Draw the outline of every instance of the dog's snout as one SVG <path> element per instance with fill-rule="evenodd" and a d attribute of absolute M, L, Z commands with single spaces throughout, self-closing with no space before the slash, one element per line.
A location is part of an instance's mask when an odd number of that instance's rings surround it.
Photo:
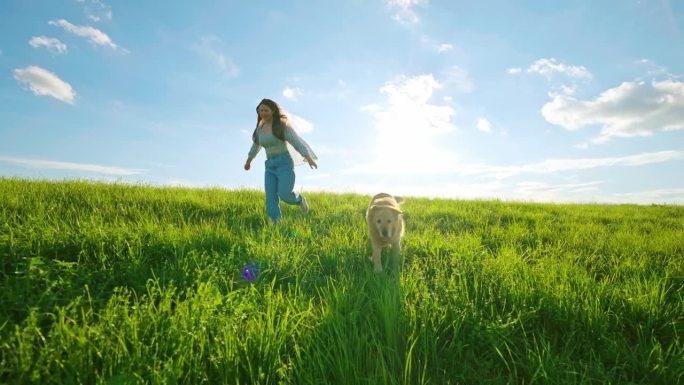
<path fill-rule="evenodd" d="M 383 237 L 387 238 L 389 235 L 389 233 L 387 229 L 383 229 L 382 232 L 381 231 Z"/>

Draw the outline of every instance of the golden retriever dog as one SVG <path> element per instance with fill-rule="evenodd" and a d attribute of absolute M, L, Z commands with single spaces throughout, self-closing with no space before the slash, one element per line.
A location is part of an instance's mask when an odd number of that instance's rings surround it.
<path fill-rule="evenodd" d="M 382 272 L 381 255 L 383 248 L 389 246 L 392 252 L 392 256 L 395 260 L 395 264 L 399 266 L 399 261 L 401 249 L 401 239 L 404 234 L 404 226 L 403 213 L 399 205 L 403 202 L 403 198 L 384 193 L 379 193 L 372 198 L 366 212 L 366 220 L 372 247 L 372 254 L 369 258 L 374 264 L 375 272 Z"/>

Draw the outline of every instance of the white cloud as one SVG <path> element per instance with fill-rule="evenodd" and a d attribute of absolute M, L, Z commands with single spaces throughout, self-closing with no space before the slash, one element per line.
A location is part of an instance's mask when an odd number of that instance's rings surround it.
<path fill-rule="evenodd" d="M 578 79 L 591 79 L 592 75 L 585 66 L 581 66 L 567 65 L 559 62 L 554 58 L 546 59 L 548 58 L 542 58 L 537 60 L 524 71 L 528 73 L 538 74 L 549 79 L 555 74 L 559 74 Z M 513 75 L 522 73 L 524 69 L 518 68 L 509 68 L 507 72 Z"/>
<path fill-rule="evenodd" d="M 435 90 L 441 88 L 441 84 L 437 82 L 432 74 L 428 74 L 412 77 L 408 77 L 404 75 L 398 77 L 391 81 L 386 82 L 380 89 L 380 93 L 387 95 L 389 104 L 394 107 L 398 106 L 405 107 L 417 108 L 421 109 L 425 108 L 432 109 L 428 102 Z"/>
<path fill-rule="evenodd" d="M 582 101 L 568 95 L 552 95 L 552 100 L 543 106 L 542 113 L 545 119 L 549 122 L 569 130 L 576 130 L 587 125 L 602 125 L 601 134 L 594 140 L 595 144 L 605 142 L 614 137 L 650 136 L 659 131 L 679 130 L 684 129 L 684 83 L 670 80 L 648 83 L 643 81 L 635 82 L 624 82 L 620 86 L 605 91 L 594 100 Z"/>
<path fill-rule="evenodd" d="M 396 11 L 393 17 L 395 20 L 401 23 L 417 23 L 420 19 L 414 9 L 415 5 L 416 6 L 427 2 L 427 0 L 386 0 L 386 4 L 391 10 Z"/>
<path fill-rule="evenodd" d="M 0 162 L 10 163 L 24 167 L 38 169 L 49 169 L 90 172 L 108 175 L 122 175 L 120 176 L 142 174 L 147 170 L 135 169 L 130 169 L 113 166 L 106 166 L 90 164 L 75 163 L 45 160 L 31 159 L 11 157 L 0 156 Z"/>
<path fill-rule="evenodd" d="M 200 38 L 199 42 L 192 45 L 192 49 L 205 59 L 209 61 L 219 72 L 229 78 L 236 78 L 239 74 L 239 68 L 235 65 L 231 59 L 219 46 L 223 42 L 217 37 L 212 35 Z"/>
<path fill-rule="evenodd" d="M 125 52 L 128 52 L 122 49 L 110 39 L 108 35 L 98 29 L 88 26 L 76 26 L 63 19 L 55 20 L 49 21 L 49 25 L 57 26 L 77 36 L 85 38 L 92 43 L 96 45 L 109 47 L 114 50 L 121 50 Z"/>
<path fill-rule="evenodd" d="M 562 94 L 567 95 L 574 95 L 577 90 L 577 85 L 570 85 L 560 84 L 555 86 L 554 85 L 553 90 L 549 93 L 552 95 Z"/>
<path fill-rule="evenodd" d="M 453 49 L 453 44 L 443 43 L 437 47 L 437 52 L 439 53 L 443 53 L 449 51 Z"/>
<path fill-rule="evenodd" d="M 477 121 L 476 125 L 477 129 L 481 131 L 486 133 L 490 133 L 492 129 L 491 124 L 487 119 L 483 118 L 479 118 Z"/>
<path fill-rule="evenodd" d="M 301 89 L 297 88 L 286 87 L 282 92 L 282 95 L 286 98 L 290 100 L 296 100 L 302 93 Z"/>
<path fill-rule="evenodd" d="M 529 67 L 527 71 L 531 73 L 537 73 L 548 78 L 557 73 L 565 75 L 572 78 L 581 78 L 590 79 L 593 75 L 583 66 L 575 66 L 558 63 L 555 58 L 547 59 L 543 58 L 538 60 Z"/>
<path fill-rule="evenodd" d="M 651 77 L 657 77 L 678 78 L 683 77 L 670 73 L 666 67 L 660 65 L 650 59 L 642 58 L 635 62 L 641 69 L 646 71 L 647 75 Z"/>
<path fill-rule="evenodd" d="M 59 100 L 70 104 L 74 104 L 76 94 L 70 84 L 62 80 L 54 74 L 42 68 L 35 66 L 30 66 L 23 69 L 14 69 L 14 78 L 18 81 L 22 83 L 28 84 L 30 89 L 34 94 L 44 96 L 49 96 Z"/>
<path fill-rule="evenodd" d="M 67 46 L 58 39 L 44 36 L 35 36 L 30 39 L 29 44 L 30 45 L 35 48 L 45 47 L 49 51 L 53 53 L 61 54 L 67 52 Z"/>
<path fill-rule="evenodd" d="M 407 173 L 415 173 L 428 172 L 447 167 L 454 161 L 453 153 L 439 149 L 437 139 L 440 135 L 454 131 L 456 127 L 450 121 L 454 113 L 450 106 L 430 104 L 430 100 L 435 90 L 442 87 L 431 74 L 412 77 L 401 76 L 391 81 L 386 82 L 379 92 L 387 98 L 385 105 L 371 104 L 360 109 L 373 117 L 373 132 L 368 140 L 369 146 L 368 152 L 374 158 L 368 163 L 350 167 L 345 173 L 372 173 L 395 169 Z"/>

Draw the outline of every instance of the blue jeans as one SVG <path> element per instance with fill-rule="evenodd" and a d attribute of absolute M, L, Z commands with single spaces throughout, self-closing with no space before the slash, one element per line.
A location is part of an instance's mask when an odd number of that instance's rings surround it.
<path fill-rule="evenodd" d="M 302 199 L 300 195 L 293 192 L 295 177 L 293 160 L 288 152 L 283 153 L 267 159 L 265 162 L 265 187 L 266 205 L 267 215 L 275 222 L 279 222 L 281 215 L 280 200 L 288 204 L 295 205 L 299 205 Z"/>

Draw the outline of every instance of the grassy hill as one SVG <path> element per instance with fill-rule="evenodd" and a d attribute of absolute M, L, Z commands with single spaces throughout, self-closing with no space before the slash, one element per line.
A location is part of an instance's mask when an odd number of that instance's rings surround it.
<path fill-rule="evenodd" d="M 276 227 L 266 226 L 263 192 L 150 187 L 82 182 L 55 182 L 0 179 L 0 383 L 127 384 L 139 383 L 226 384 L 675 384 L 684 383 L 684 207 L 668 206 L 540 204 L 426 199 L 407 197 L 403 268 L 399 274 L 372 272 L 364 216 L 369 195 L 318 193 L 307 195 L 313 210 L 304 217 L 296 207 L 284 207 L 284 220 Z M 247 263 L 257 264 L 262 271 L 254 282 L 247 282 L 240 273 Z"/>

